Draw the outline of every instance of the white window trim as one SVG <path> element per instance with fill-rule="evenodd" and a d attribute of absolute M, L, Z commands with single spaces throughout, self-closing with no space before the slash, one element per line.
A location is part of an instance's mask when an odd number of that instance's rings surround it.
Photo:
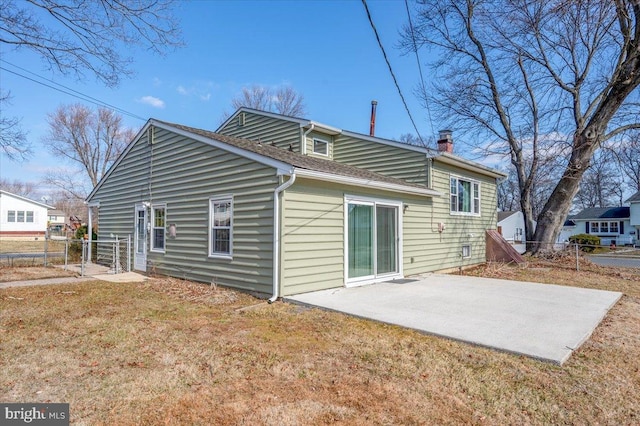
<path fill-rule="evenodd" d="M 151 226 L 149 238 L 150 238 L 150 251 L 157 253 L 166 253 L 167 233 L 167 207 L 166 203 L 160 203 L 151 205 L 150 218 L 149 217 Z M 159 228 L 155 226 L 155 211 L 160 209 L 164 209 L 164 235 L 163 233 L 164 247 L 160 248 L 155 247 L 155 236 L 154 231 Z"/>
<path fill-rule="evenodd" d="M 312 140 L 313 147 L 312 145 L 313 152 L 314 154 L 319 155 L 326 157 L 329 157 L 330 145 L 328 140 L 323 139 L 314 137 Z M 326 155 L 325 153 L 317 152 L 315 148 L 316 142 L 319 142 L 325 144 L 326 148 Z"/>
<path fill-rule="evenodd" d="M 209 197 L 209 208 L 208 231 L 208 258 L 221 259 L 227 259 L 231 260 L 233 257 L 233 237 L 234 215 L 234 200 L 232 195 L 227 195 L 223 196 Z M 223 253 L 213 252 L 212 238 L 213 232 L 213 216 L 214 212 L 213 205 L 215 203 L 221 203 L 223 202 L 230 202 L 230 214 L 229 237 L 229 253 Z"/>
<path fill-rule="evenodd" d="M 448 199 L 450 215 L 457 216 L 469 216 L 480 217 L 482 209 L 482 195 L 481 182 L 477 180 L 470 178 L 462 176 L 456 175 L 451 174 L 448 182 L 449 188 L 449 199 Z M 474 191 L 474 185 L 478 184 L 477 185 L 478 189 L 478 212 L 465 212 L 455 211 L 451 210 L 451 179 L 467 181 L 471 183 L 471 207 L 473 211 L 475 198 L 473 193 Z M 459 193 L 455 196 L 459 198 L 460 194 Z"/>
<path fill-rule="evenodd" d="M 589 222 L 589 234 L 599 235 L 610 236 L 620 235 L 620 227 L 619 223 L 623 220 L 605 221 L 607 220 L 594 220 Z M 603 222 L 607 224 L 607 231 L 602 231 L 602 226 Z M 616 224 L 616 231 L 611 231 L 611 224 Z M 597 225 L 597 230 L 594 230 L 594 225 Z"/>
<path fill-rule="evenodd" d="M 464 244 L 463 246 L 462 244 L 461 255 L 463 259 L 468 259 L 472 257 L 472 248 L 471 244 Z M 468 255 L 465 256 L 465 248 L 468 248 Z"/>

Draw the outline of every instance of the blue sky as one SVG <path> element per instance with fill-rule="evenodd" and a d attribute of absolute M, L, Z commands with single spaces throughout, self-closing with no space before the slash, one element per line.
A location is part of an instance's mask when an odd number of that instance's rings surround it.
<path fill-rule="evenodd" d="M 255 84 L 269 86 L 289 85 L 304 96 L 309 119 L 352 131 L 368 133 L 371 100 L 378 100 L 376 136 L 397 138 L 404 133 L 415 133 L 379 48 L 362 3 L 358 0 L 330 1 L 197 1 L 180 3 L 178 12 L 186 46 L 161 57 L 137 50 L 133 67 L 137 73 L 113 89 L 105 87 L 89 76 L 84 82 L 49 72 L 38 57 L 26 51 L 9 51 L 2 46 L 2 66 L 11 69 L 10 63 L 144 118 L 155 118 L 211 130 L 217 129 L 224 111 L 231 112 L 230 100 L 239 94 L 243 86 Z M 1 113 L 22 118 L 22 125 L 35 149 L 35 155 L 25 163 L 10 162 L 2 153 L 0 159 L 0 178 L 37 182 L 48 168 L 59 166 L 60 161 L 49 156 L 39 143 L 47 129 L 46 116 L 61 105 L 83 101 L 0 70 L 0 80 L 3 90 L 10 90 L 13 97 L 11 106 Z M 422 137 L 434 136 L 440 126 L 436 122 L 432 128 L 426 112 L 413 93 L 420 77 L 415 55 L 402 56 L 397 47 L 400 29 L 407 21 L 406 3 L 402 0 L 368 0 L 369 9 Z M 139 129 L 145 121 L 124 116 L 126 125 Z M 421 58 L 423 66 L 429 61 L 422 51 Z M 429 79 L 429 71 L 424 67 L 425 79 Z"/>

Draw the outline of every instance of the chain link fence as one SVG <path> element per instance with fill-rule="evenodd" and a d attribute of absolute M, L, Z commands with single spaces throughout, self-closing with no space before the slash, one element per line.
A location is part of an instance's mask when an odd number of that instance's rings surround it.
<path fill-rule="evenodd" d="M 107 267 L 109 273 L 117 274 L 131 271 L 131 235 L 122 237 L 118 236 L 112 238 L 95 240 L 91 241 L 91 259 L 89 259 L 89 240 L 69 238 L 62 236 L 48 236 L 40 238 L 17 240 L 1 240 L 0 245 L 0 266 L 16 267 L 25 266 L 60 266 L 66 269 L 72 265 L 80 267 L 81 275 L 85 275 L 86 265 L 93 263 Z"/>
<path fill-rule="evenodd" d="M 575 270 L 579 272 L 581 263 L 588 259 L 592 261 L 594 257 L 607 257 L 637 259 L 640 266 L 640 248 L 632 244 L 620 246 L 611 241 L 609 244 L 589 244 L 565 241 L 557 243 L 545 243 L 538 241 L 526 241 L 527 252 L 534 247 L 541 247 L 538 256 L 552 260 L 556 258 L 565 257 L 563 258 L 571 257 L 575 263 Z"/>

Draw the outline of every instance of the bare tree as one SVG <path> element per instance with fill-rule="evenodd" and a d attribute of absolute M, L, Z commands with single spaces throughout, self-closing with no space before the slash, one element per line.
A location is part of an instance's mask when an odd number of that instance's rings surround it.
<path fill-rule="evenodd" d="M 498 182 L 497 191 L 497 208 L 501 211 L 514 211 L 519 209 L 520 202 L 519 199 L 519 192 L 517 184 L 517 177 L 513 168 L 510 168 L 506 178 L 503 179 Z"/>
<path fill-rule="evenodd" d="M 273 112 L 288 116 L 301 117 L 306 115 L 306 107 L 304 103 L 304 97 L 289 86 L 281 86 L 274 88 L 258 85 L 251 85 L 253 86 L 243 87 L 241 94 L 233 99 L 230 103 L 234 110 L 244 107 L 265 111 Z M 224 112 L 222 122 L 232 114 L 228 112 Z"/>
<path fill-rule="evenodd" d="M 273 101 L 274 109 L 281 114 L 300 117 L 306 115 L 306 108 L 304 104 L 304 99 L 302 95 L 297 93 L 294 89 L 289 86 L 281 86 L 275 90 Z"/>
<path fill-rule="evenodd" d="M 406 144 L 411 145 L 430 148 L 437 149 L 435 142 L 435 137 L 430 137 L 425 140 L 421 139 L 417 136 L 411 133 L 404 133 L 399 136 L 398 141 Z M 454 148 L 455 150 L 455 145 Z"/>
<path fill-rule="evenodd" d="M 48 116 L 49 131 L 43 142 L 54 156 L 66 160 L 72 165 L 71 169 L 58 170 L 49 174 L 47 178 L 47 183 L 52 184 L 79 198 L 83 198 L 87 195 L 89 190 L 97 184 L 133 137 L 135 133 L 132 129 L 125 128 L 122 123 L 122 117 L 111 110 L 100 108 L 95 111 L 81 104 L 60 106 L 56 111 Z"/>
<path fill-rule="evenodd" d="M 109 87 L 117 86 L 122 77 L 132 76 L 133 51 L 136 46 L 162 55 L 170 49 L 182 45 L 180 30 L 173 13 L 174 0 L 98 1 L 34 0 L 0 0 L 0 48 L 5 49 L 26 50 L 36 53 L 50 70 L 66 75 L 72 75 L 81 80 L 92 75 Z M 30 153 L 25 134 L 19 126 L 19 119 L 6 116 L 6 96 L 3 92 L 0 101 L 3 111 L 0 123 L 0 148 L 10 158 L 19 160 Z"/>
<path fill-rule="evenodd" d="M 65 215 L 67 221 L 70 216 L 76 216 L 86 221 L 87 213 L 87 208 L 84 202 L 83 198 L 79 198 L 64 190 L 60 190 L 52 193 L 49 203 L 66 214 Z"/>
<path fill-rule="evenodd" d="M 608 149 L 601 149 L 593 155 L 589 169 L 585 171 L 581 181 L 579 190 L 576 195 L 574 203 L 582 209 L 594 207 L 621 206 L 623 202 L 624 192 L 623 178 L 618 164 L 612 151 Z"/>
<path fill-rule="evenodd" d="M 541 242 L 530 248 L 535 252 L 546 249 L 554 242 L 578 190 L 580 181 L 594 153 L 601 143 L 633 128 L 640 128 L 638 96 L 640 81 L 640 0 L 512 0 L 508 1 L 480 0 L 455 1 L 421 0 L 416 27 L 407 28 L 403 41 L 406 50 L 428 46 L 442 54 L 434 67 L 442 71 L 433 95 L 424 97 L 436 106 L 439 117 L 462 129 L 477 134 L 484 154 L 502 154 L 509 158 L 517 174 L 521 208 L 525 216 L 527 239 Z M 537 216 L 537 229 L 532 233 L 534 215 L 533 189 L 543 159 L 555 156 L 562 159 L 565 148 L 568 152 L 562 173 Z"/>
<path fill-rule="evenodd" d="M 620 149 L 616 151 L 621 170 L 627 177 L 631 191 L 636 192 L 640 191 L 640 132 L 636 132 L 622 142 Z"/>
<path fill-rule="evenodd" d="M 9 47 L 31 50 L 40 56 L 49 68 L 66 75 L 71 74 L 83 79 L 87 71 L 108 86 L 116 86 L 121 78 L 131 74 L 132 57 L 127 56 L 135 45 L 162 55 L 169 48 L 181 45 L 179 27 L 172 13 L 174 0 L 138 0 L 134 2 L 112 1 L 94 1 L 72 2 L 61 0 L 0 0 L 0 43 Z"/>
<path fill-rule="evenodd" d="M 232 100 L 231 103 L 232 107 L 237 110 L 242 107 L 246 107 L 266 111 L 272 111 L 271 90 L 265 86 L 255 85 L 247 87 L 243 87 L 241 94 Z"/>
<path fill-rule="evenodd" d="M 26 134 L 20 126 L 20 119 L 16 117 L 9 117 L 3 112 L 7 110 L 10 103 L 10 96 L 9 92 L 0 92 L 0 109 L 3 113 L 0 116 L 0 149 L 9 159 L 16 160 L 25 160 L 31 153 L 31 148 L 27 141 Z"/>
<path fill-rule="evenodd" d="M 36 185 L 32 182 L 25 182 L 15 179 L 12 181 L 4 178 L 0 178 L 0 189 L 20 196 L 29 197 L 33 196 L 36 190 Z"/>

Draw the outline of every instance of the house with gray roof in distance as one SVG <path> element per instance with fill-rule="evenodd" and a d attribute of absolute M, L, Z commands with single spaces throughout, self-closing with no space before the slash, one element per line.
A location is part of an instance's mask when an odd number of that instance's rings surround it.
<path fill-rule="evenodd" d="M 132 262 L 134 270 L 168 275 L 232 287 L 278 297 L 310 291 L 399 279 L 432 271 L 454 270 L 486 262 L 486 229 L 496 229 L 496 180 L 504 175 L 482 165 L 453 155 L 450 132 L 442 134 L 439 151 L 343 130 L 317 122 L 242 108 L 227 120 L 216 132 L 150 119 L 85 200 L 99 224 L 97 238 L 132 235 L 133 245 Z M 98 244 L 98 250 L 110 250 Z"/>
<path fill-rule="evenodd" d="M 607 245 L 614 244 L 618 246 L 635 244 L 636 240 L 636 229 L 631 225 L 630 214 L 630 207 L 623 206 L 621 207 L 607 207 L 587 208 L 569 218 L 575 223 L 574 234 L 580 234 L 584 233 L 598 236 L 601 240 L 601 245 Z"/>

